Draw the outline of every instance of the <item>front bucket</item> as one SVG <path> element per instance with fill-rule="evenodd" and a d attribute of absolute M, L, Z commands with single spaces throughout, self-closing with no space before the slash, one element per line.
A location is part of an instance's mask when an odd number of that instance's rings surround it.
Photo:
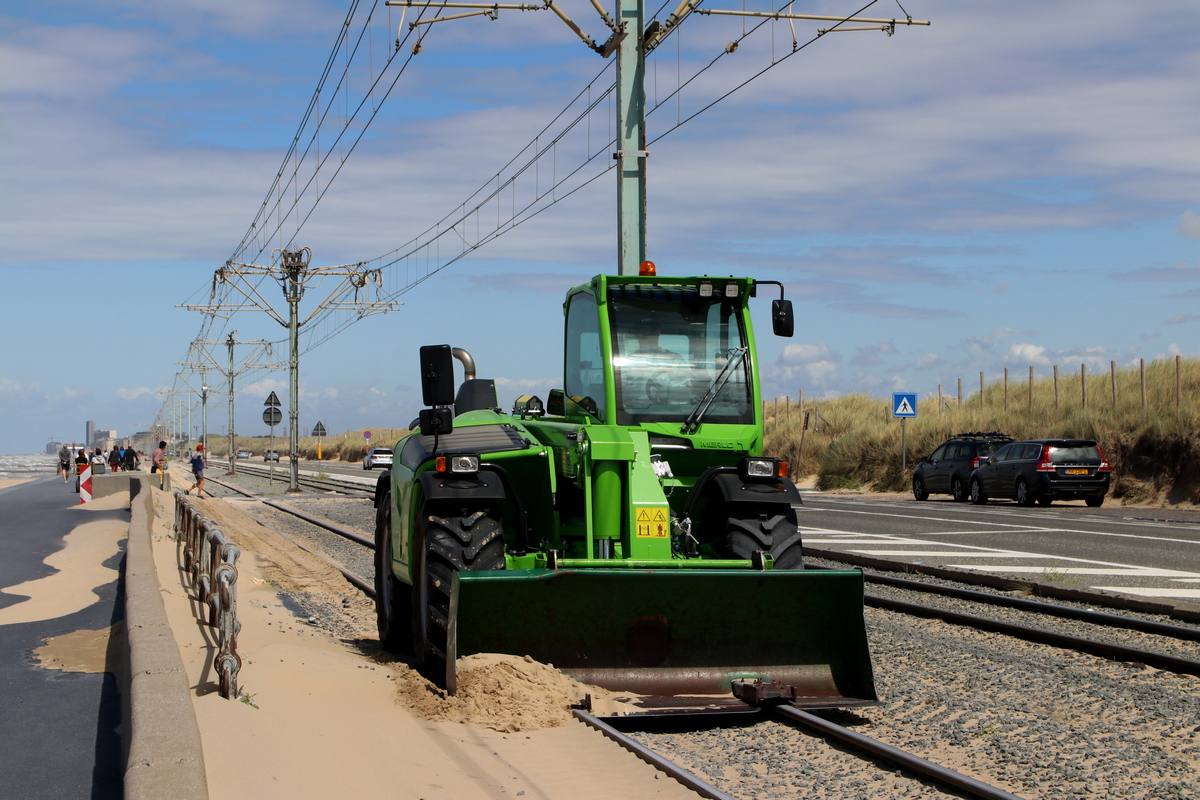
<path fill-rule="evenodd" d="M 495 571 L 456 574 L 452 588 L 447 686 L 454 690 L 454 658 L 482 652 L 528 655 L 584 682 L 612 690 L 657 696 L 730 694 L 732 680 L 755 679 L 797 687 L 797 704 L 812 708 L 857 705 L 877 700 L 863 616 L 863 579 L 860 571 L 813 571 L 567 569 Z"/>

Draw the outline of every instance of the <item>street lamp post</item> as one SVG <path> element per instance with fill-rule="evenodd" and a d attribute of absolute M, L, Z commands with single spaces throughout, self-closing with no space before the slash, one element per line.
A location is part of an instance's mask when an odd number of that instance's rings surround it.
<path fill-rule="evenodd" d="M 206 459 L 208 454 L 207 435 L 207 397 L 209 390 L 208 384 L 202 384 L 201 389 L 202 413 L 202 421 L 201 444 L 203 446 Z"/>

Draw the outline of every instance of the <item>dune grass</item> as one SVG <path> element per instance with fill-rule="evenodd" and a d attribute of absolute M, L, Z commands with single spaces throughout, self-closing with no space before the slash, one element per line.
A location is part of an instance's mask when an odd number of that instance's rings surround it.
<path fill-rule="evenodd" d="M 1139 368 L 1116 371 L 1117 402 L 1114 406 L 1110 372 L 1086 376 L 1087 405 L 1084 409 L 1079 372 L 1060 372 L 1057 406 L 1052 376 L 1035 378 L 1030 396 L 1027 370 L 1018 381 L 1010 378 L 1006 410 L 1003 381 L 986 384 L 981 401 L 979 390 L 964 398 L 961 407 L 949 395 L 940 415 L 936 392 L 919 399 L 918 418 L 907 421 L 908 471 L 901 471 L 901 428 L 891 416 L 890 401 L 852 395 L 806 401 L 804 411 L 820 411 L 817 429 L 802 430 L 801 415 L 793 403 L 785 416 L 783 403 L 767 402 L 766 453 L 789 460 L 796 478 L 815 474 L 820 489 L 867 487 L 883 491 L 907 491 L 913 465 L 950 436 L 967 431 L 998 431 L 1017 438 L 1095 438 L 1113 466 L 1113 496 L 1127 502 L 1200 503 L 1200 360 L 1181 360 L 1180 403 L 1176 406 L 1176 366 L 1174 360 L 1146 364 L 1146 407 L 1142 406 L 1141 377 Z"/>
<path fill-rule="evenodd" d="M 353 430 L 321 438 L 322 460 L 354 462 L 362 459 L 369 447 L 393 447 L 401 437 L 409 432 L 406 428 L 374 428 Z M 269 437 L 244 437 L 238 436 L 234 448 L 250 450 L 251 458 L 261 458 L 265 450 L 272 446 Z M 223 459 L 228 457 L 228 437 L 209 434 L 210 458 Z M 298 449 L 302 458 L 316 461 L 318 441 L 316 437 L 299 437 Z M 289 454 L 288 436 L 275 436 L 274 446 L 284 458 Z M 366 430 L 371 430 L 372 436 L 369 442 L 362 436 Z"/>

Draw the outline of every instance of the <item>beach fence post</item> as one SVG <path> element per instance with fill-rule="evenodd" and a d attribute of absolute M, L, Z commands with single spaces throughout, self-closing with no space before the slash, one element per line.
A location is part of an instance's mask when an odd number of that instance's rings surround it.
<path fill-rule="evenodd" d="M 1118 402 L 1117 377 L 1116 372 L 1116 361 L 1111 359 L 1110 364 L 1111 388 L 1113 409 L 1116 409 Z"/>
<path fill-rule="evenodd" d="M 1085 411 L 1088 406 L 1088 400 L 1086 378 L 1086 363 L 1081 363 L 1080 377 L 1081 383 L 1081 395 L 1082 407 Z"/>
<path fill-rule="evenodd" d="M 1034 367 L 1030 364 L 1029 369 L 1028 396 L 1028 409 L 1032 411 L 1033 399 L 1034 371 Z"/>
<path fill-rule="evenodd" d="M 984 395 L 985 385 L 985 375 L 982 370 L 980 373 L 980 408 L 981 410 L 985 408 L 985 399 Z"/>
<path fill-rule="evenodd" d="M 1059 374 L 1059 369 L 1058 365 L 1053 365 L 1053 378 L 1055 402 L 1055 410 L 1059 409 L 1060 405 Z"/>
<path fill-rule="evenodd" d="M 1147 396 L 1145 372 L 1145 362 L 1144 358 L 1140 358 L 1139 360 L 1141 399 L 1141 406 L 1144 411 L 1147 405 Z"/>
<path fill-rule="evenodd" d="M 1176 407 L 1178 410 L 1181 406 L 1182 398 L 1181 365 L 1181 355 L 1175 355 L 1176 391 Z"/>
<path fill-rule="evenodd" d="M 1008 410 L 1009 390 L 1009 367 L 1004 367 L 1004 395 L 1003 408 L 1006 412 Z"/>

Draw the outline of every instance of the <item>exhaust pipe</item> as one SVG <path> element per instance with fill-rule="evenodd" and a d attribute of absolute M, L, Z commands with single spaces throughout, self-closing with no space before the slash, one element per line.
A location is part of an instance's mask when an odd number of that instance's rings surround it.
<path fill-rule="evenodd" d="M 465 349 L 454 347 L 451 352 L 453 357 L 461 362 L 464 368 L 464 382 L 474 380 L 476 376 L 476 366 L 473 358 Z"/>

